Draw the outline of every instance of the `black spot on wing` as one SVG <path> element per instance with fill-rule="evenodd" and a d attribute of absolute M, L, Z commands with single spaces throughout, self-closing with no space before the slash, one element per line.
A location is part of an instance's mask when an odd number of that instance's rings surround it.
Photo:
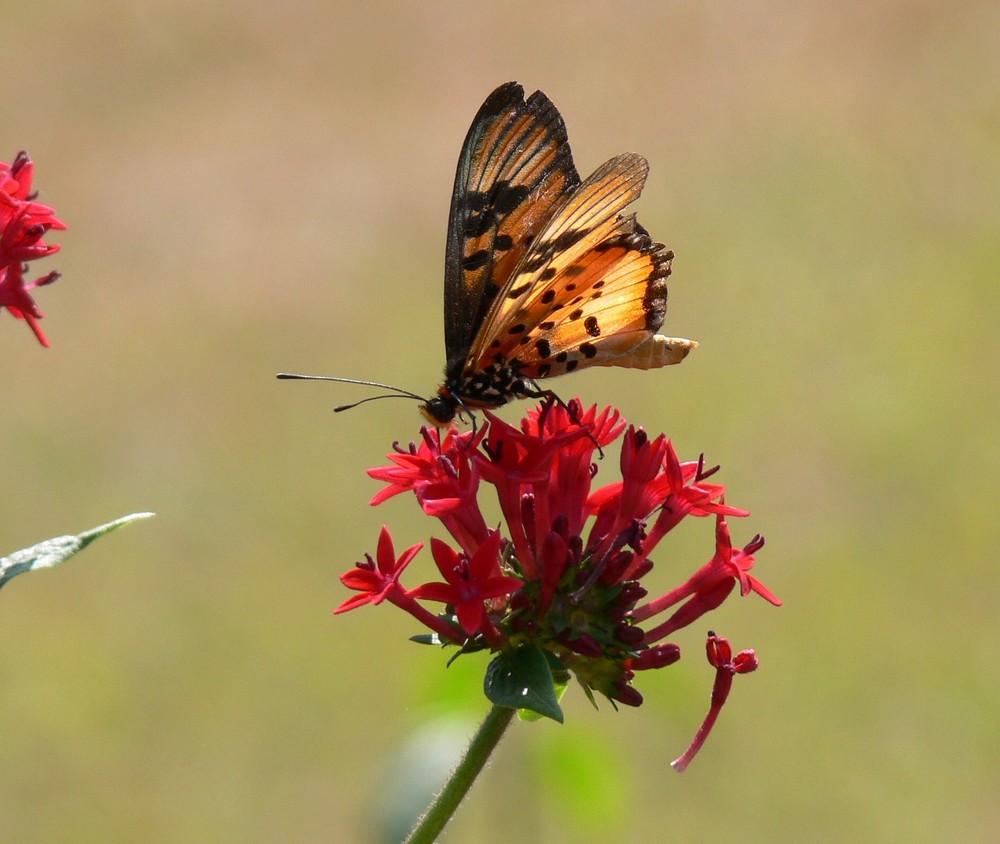
<path fill-rule="evenodd" d="M 496 183 L 491 190 L 492 198 L 492 204 L 498 214 L 504 216 L 508 215 L 518 208 L 531 194 L 531 187 L 523 185 L 511 185 L 502 181 Z"/>
<path fill-rule="evenodd" d="M 560 235 L 551 242 L 552 246 L 557 253 L 565 250 L 574 245 L 589 234 L 593 229 L 582 229 L 570 230 Z"/>
<path fill-rule="evenodd" d="M 466 256 L 462 260 L 462 266 L 465 271 L 474 271 L 480 269 L 490 261 L 490 254 L 485 248 Z"/>
<path fill-rule="evenodd" d="M 524 262 L 522 270 L 526 272 L 535 272 L 549 264 L 555 256 L 569 248 L 588 235 L 593 229 L 586 228 L 567 231 L 551 240 L 541 241 L 535 245 L 533 252 L 537 253 L 532 259 Z"/>
<path fill-rule="evenodd" d="M 499 225 L 502 218 L 512 214 L 531 194 L 531 187 L 522 185 L 512 185 L 507 181 L 501 180 L 492 185 L 487 192 L 471 191 L 467 193 L 465 198 L 466 214 L 463 233 L 467 238 L 478 238 Z M 509 249 L 513 242 L 508 238 L 510 245 L 501 248 Z"/>

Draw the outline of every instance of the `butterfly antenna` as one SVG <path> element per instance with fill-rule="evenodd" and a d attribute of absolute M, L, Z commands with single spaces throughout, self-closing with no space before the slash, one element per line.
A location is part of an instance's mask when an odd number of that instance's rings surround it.
<path fill-rule="evenodd" d="M 389 394 L 384 394 L 368 397 L 352 403 L 343 405 L 335 406 L 333 412 L 339 412 L 346 411 L 368 402 L 381 399 L 398 398 L 424 400 L 420 397 L 397 393 L 391 393 Z"/>
<path fill-rule="evenodd" d="M 404 397 L 420 401 L 425 401 L 425 397 L 396 386 L 379 382 L 341 377 L 287 373 L 282 372 L 275 375 L 280 380 L 315 380 L 354 384 L 390 390 L 399 397 Z M 346 409 L 376 398 L 387 398 L 392 396 L 374 396 L 349 405 L 342 406 L 334 410 Z"/>

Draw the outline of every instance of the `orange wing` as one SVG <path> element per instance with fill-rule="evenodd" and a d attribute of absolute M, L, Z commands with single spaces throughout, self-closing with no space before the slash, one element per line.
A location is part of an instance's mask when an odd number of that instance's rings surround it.
<path fill-rule="evenodd" d="M 549 377 L 591 365 L 651 368 L 679 362 L 695 344 L 686 340 L 669 340 L 654 335 L 664 319 L 672 253 L 655 243 L 632 215 L 624 218 L 619 214 L 640 195 L 649 168 L 644 159 L 634 154 L 623 154 L 605 163 L 561 203 L 524 255 L 491 305 L 466 361 L 465 374 L 484 370 L 495 361 L 507 362 L 528 378 Z"/>

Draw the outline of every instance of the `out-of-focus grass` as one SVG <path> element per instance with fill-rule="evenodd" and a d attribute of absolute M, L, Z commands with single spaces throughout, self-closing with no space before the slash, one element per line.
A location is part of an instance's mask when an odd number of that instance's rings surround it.
<path fill-rule="evenodd" d="M 762 657 L 761 671 L 739 681 L 715 735 L 683 778 L 668 769 L 704 714 L 711 677 L 700 656 L 703 630 L 684 635 L 685 662 L 639 683 L 647 702 L 639 711 L 593 713 L 578 693 L 567 698 L 568 727 L 520 724 L 457 821 L 455 841 L 606 839 L 553 780 L 552 759 L 619 772 L 608 802 L 620 806 L 623 840 L 989 840 L 999 822 L 993 786 L 998 768 L 995 570 L 998 266 L 997 13 L 990 3 L 744 4 L 738 9 L 648 2 L 623 11 L 594 3 L 486 7 L 147 3 L 88 8 L 48 2 L 12 8 L 5 30 L 8 104 L 0 115 L 1 158 L 26 147 L 37 162 L 37 187 L 70 226 L 62 253 L 44 262 L 65 276 L 38 295 L 53 348 L 42 351 L 22 325 L 0 318 L 6 363 L 4 551 L 143 508 L 157 519 L 108 538 L 62 569 L 20 578 L 1 595 L 4 730 L 0 744 L 0 819 L 9 841 L 368 841 L 394 750 L 432 714 L 481 712 L 476 665 L 443 679 L 442 655 L 404 641 L 414 628 L 387 607 L 330 618 L 343 593 L 337 578 L 390 523 L 400 545 L 427 539 L 433 528 L 402 498 L 370 511 L 365 467 L 378 464 L 392 440 L 415 437 L 419 417 L 407 402 L 386 402 L 334 417 L 330 407 L 362 395 L 351 387 L 273 382 L 280 368 L 373 378 L 429 393 L 443 366 L 439 288 L 448 198 L 461 139 L 483 96 L 510 77 L 546 91 L 563 111 L 581 172 L 628 148 L 648 156 L 653 170 L 638 209 L 642 223 L 677 252 L 667 330 L 703 344 L 677 371 L 585 373 L 558 384 L 562 393 L 620 405 L 631 419 L 671 435 L 682 454 L 721 462 L 730 500 L 755 512 L 733 537 L 768 536 L 755 573 L 787 601 L 780 611 L 751 598 L 724 608 L 710 624 Z M 711 553 L 711 525 L 700 521 L 663 545 L 661 585 L 666 589 Z"/>

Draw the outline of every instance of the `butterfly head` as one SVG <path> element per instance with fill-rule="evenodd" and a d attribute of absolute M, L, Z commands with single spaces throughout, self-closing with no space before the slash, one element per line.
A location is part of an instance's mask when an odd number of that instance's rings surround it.
<path fill-rule="evenodd" d="M 461 403 L 452 391 L 443 385 L 437 394 L 426 400 L 419 408 L 423 416 L 432 424 L 438 427 L 445 427 L 453 421 L 459 410 Z"/>

